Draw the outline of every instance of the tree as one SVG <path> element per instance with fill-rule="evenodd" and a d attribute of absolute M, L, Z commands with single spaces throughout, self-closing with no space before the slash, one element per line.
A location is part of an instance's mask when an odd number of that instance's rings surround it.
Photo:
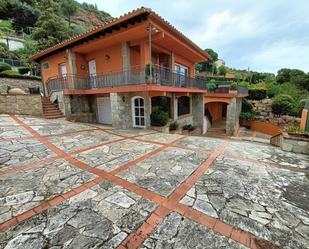
<path fill-rule="evenodd" d="M 219 67 L 218 70 L 219 75 L 225 76 L 225 75 L 227 72 L 227 70 L 225 66 L 223 65 Z"/>
<path fill-rule="evenodd" d="M 208 72 L 213 73 L 211 74 L 215 73 L 216 68 L 214 64 L 214 62 L 218 60 L 218 53 L 216 53 L 213 49 L 209 48 L 208 48 L 203 51 L 207 52 L 212 58 L 212 60 L 204 61 L 206 62 L 197 63 L 195 67 L 197 71 Z"/>
<path fill-rule="evenodd" d="M 61 4 L 61 11 L 64 16 L 68 19 L 69 26 L 71 27 L 71 17 L 77 12 L 78 8 L 78 7 L 77 3 L 73 0 L 63 0 Z"/>
<path fill-rule="evenodd" d="M 36 45 L 38 50 L 41 50 L 54 45 L 68 38 L 69 36 L 69 28 L 63 20 L 62 18 L 57 15 L 57 10 L 55 5 L 52 0 L 42 0 L 40 6 L 41 14 L 37 22 L 35 27 L 32 32 L 31 37 L 34 41 L 37 41 Z"/>
<path fill-rule="evenodd" d="M 293 108 L 295 103 L 295 100 L 289 95 L 278 95 L 273 99 L 272 106 L 272 112 L 280 116 L 281 115 L 291 114 Z"/>

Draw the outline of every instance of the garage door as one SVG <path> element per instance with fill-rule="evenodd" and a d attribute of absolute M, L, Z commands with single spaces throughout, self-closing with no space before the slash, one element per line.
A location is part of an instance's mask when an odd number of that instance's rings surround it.
<path fill-rule="evenodd" d="M 97 98 L 98 116 L 98 122 L 104 124 L 112 124 L 112 120 L 111 107 L 110 97 L 99 97 L 101 98 Z"/>

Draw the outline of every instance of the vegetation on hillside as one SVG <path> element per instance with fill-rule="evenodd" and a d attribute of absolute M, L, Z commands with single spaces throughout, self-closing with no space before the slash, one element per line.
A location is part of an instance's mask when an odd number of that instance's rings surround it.
<path fill-rule="evenodd" d="M 6 44 L 0 42 L 0 58 L 5 58 L 20 59 L 25 66 L 29 67 L 32 74 L 37 74 L 39 70 L 38 65 L 29 59 L 32 55 L 41 50 L 56 44 L 66 39 L 71 36 L 78 34 L 85 31 L 90 28 L 93 23 L 82 22 L 82 24 L 77 24 L 75 20 L 78 13 L 82 10 L 86 10 L 89 15 L 91 13 L 102 23 L 111 18 L 109 14 L 103 11 L 98 10 L 96 5 L 84 3 L 79 3 L 74 0 L 0 0 L 0 36 L 9 35 L 22 35 L 25 40 L 25 44 L 24 48 L 13 52 L 8 50 Z M 77 17 L 79 22 L 81 17 Z"/>

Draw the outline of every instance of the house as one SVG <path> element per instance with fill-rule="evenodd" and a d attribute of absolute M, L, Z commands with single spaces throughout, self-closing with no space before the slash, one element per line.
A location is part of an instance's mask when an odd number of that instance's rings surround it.
<path fill-rule="evenodd" d="M 67 119 L 88 122 L 94 122 L 111 125 L 121 128 L 147 128 L 151 127 L 150 116 L 151 112 L 158 108 L 164 108 L 169 114 L 170 122 L 177 121 L 179 125 L 192 124 L 205 132 L 210 123 L 205 114 L 206 95 L 210 102 L 211 96 L 207 91 L 207 85 L 204 79 L 195 77 L 195 63 L 209 60 L 210 56 L 170 24 L 152 10 L 142 7 L 94 28 L 89 31 L 73 37 L 34 55 L 32 59 L 40 63 L 45 95 L 49 97 L 51 101 L 57 103 Z M 238 114 L 241 103 L 241 96 L 235 95 L 225 96 L 224 101 L 229 103 L 227 110 L 227 120 L 228 133 L 233 133 L 238 125 Z M 215 100 L 220 99 L 215 95 Z"/>

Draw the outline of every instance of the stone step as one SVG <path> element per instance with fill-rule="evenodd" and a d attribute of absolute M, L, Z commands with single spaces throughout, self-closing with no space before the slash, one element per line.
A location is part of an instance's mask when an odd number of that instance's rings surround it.
<path fill-rule="evenodd" d="M 47 119 L 51 119 L 62 118 L 65 116 L 63 115 L 55 115 L 53 116 L 43 116 Z"/>

